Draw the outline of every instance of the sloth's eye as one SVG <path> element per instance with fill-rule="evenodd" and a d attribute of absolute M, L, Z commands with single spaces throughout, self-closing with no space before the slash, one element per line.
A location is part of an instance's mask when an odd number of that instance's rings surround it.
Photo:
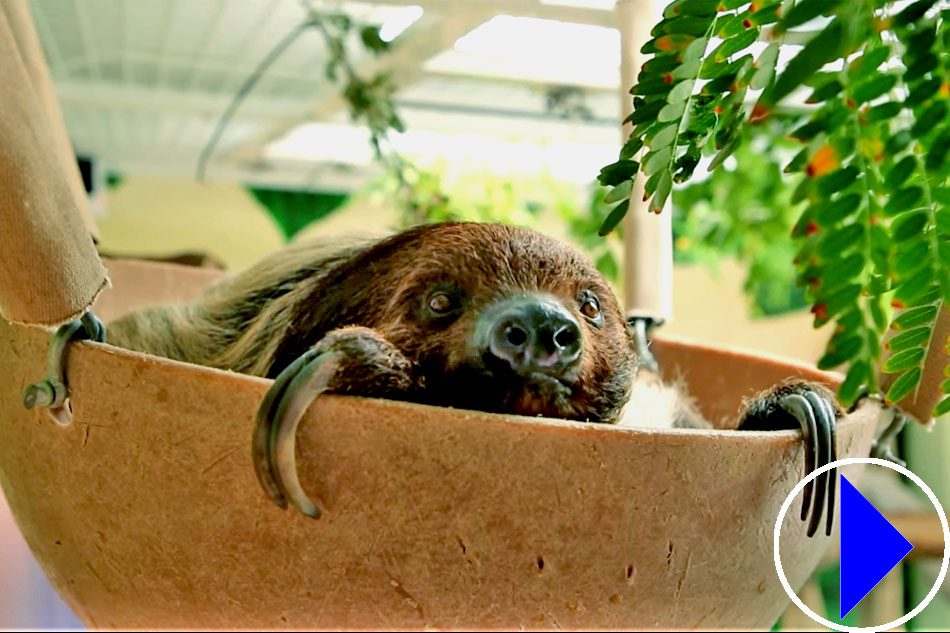
<path fill-rule="evenodd" d="M 597 298 L 593 293 L 586 291 L 580 296 L 580 310 L 584 316 L 593 321 L 596 321 L 600 318 L 601 314 L 600 306 Z"/>
<path fill-rule="evenodd" d="M 427 304 L 430 310 L 436 314 L 442 315 L 452 311 L 455 307 L 455 303 L 451 297 L 445 292 L 434 292 L 429 298 Z"/>

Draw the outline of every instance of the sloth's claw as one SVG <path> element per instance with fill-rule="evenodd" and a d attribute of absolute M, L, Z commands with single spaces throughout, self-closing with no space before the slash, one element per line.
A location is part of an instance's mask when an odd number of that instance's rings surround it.
<path fill-rule="evenodd" d="M 836 452 L 836 416 L 833 408 L 821 395 L 811 390 L 785 395 L 778 404 L 797 419 L 802 429 L 806 450 L 806 475 L 837 459 Z M 801 519 L 807 521 L 809 514 L 809 506 L 812 486 L 814 490 L 814 502 L 811 508 L 811 516 L 807 532 L 809 537 L 814 536 L 820 524 L 827 497 L 827 509 L 826 534 L 830 535 L 832 530 L 836 481 L 835 468 L 819 475 L 807 485 L 804 492 Z"/>
<path fill-rule="evenodd" d="M 740 425 L 740 429 L 755 430 L 772 430 L 800 428 L 805 446 L 805 476 L 837 459 L 836 437 L 837 409 L 819 389 L 806 383 L 781 386 L 768 396 L 752 404 Z M 804 487 L 801 520 L 808 521 L 807 533 L 810 538 L 817 533 L 826 505 L 827 509 L 825 533 L 829 536 L 832 531 L 837 474 L 834 468 L 819 475 Z"/>
<path fill-rule="evenodd" d="M 258 410 L 252 444 L 254 466 L 259 482 L 271 499 L 281 508 L 286 508 L 288 503 L 304 514 L 316 518 L 321 517 L 321 511 L 306 494 L 299 482 L 295 458 L 295 436 L 301 418 L 315 398 L 327 390 L 331 381 L 339 369 L 343 356 L 342 352 L 311 349 L 296 360 L 280 373 L 267 393 Z"/>

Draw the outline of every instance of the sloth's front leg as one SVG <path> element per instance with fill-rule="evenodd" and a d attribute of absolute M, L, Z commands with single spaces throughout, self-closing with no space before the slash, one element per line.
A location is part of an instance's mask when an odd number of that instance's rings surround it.
<path fill-rule="evenodd" d="M 838 417 L 843 414 L 832 391 L 819 384 L 797 380 L 780 385 L 748 401 L 740 418 L 739 430 L 768 430 L 801 429 L 805 446 L 805 475 L 837 459 L 836 440 L 836 426 Z M 801 518 L 804 522 L 812 508 L 807 534 L 812 537 L 817 531 L 827 499 L 826 535 L 830 535 L 832 530 L 836 480 L 835 468 L 819 475 L 804 488 Z"/>
<path fill-rule="evenodd" d="M 280 373 L 265 396 L 258 411 L 252 444 L 254 467 L 261 486 L 279 507 L 286 508 L 289 503 L 306 515 L 319 519 L 320 511 L 303 490 L 298 479 L 295 458 L 295 436 L 299 421 L 315 398 L 325 392 L 357 394 L 362 396 L 404 399 L 421 387 L 418 368 L 396 348 L 372 329 L 360 327 L 348 327 L 332 331 Z"/>

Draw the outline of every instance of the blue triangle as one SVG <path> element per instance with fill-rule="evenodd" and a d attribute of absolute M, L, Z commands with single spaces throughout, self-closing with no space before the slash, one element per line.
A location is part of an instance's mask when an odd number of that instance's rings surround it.
<path fill-rule="evenodd" d="M 840 507 L 840 614 L 841 620 L 913 549 L 913 545 L 842 475 L 840 479 L 841 486 Z"/>

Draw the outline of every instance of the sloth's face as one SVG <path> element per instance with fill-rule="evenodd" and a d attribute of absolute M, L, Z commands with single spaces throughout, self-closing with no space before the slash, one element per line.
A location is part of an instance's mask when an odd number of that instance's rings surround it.
<path fill-rule="evenodd" d="M 459 225 L 429 234 L 418 252 L 425 254 L 399 282 L 398 290 L 388 308 L 384 335 L 421 366 L 426 380 L 426 400 L 434 404 L 492 411 L 606 422 L 614 421 L 627 398 L 635 372 L 635 357 L 629 330 L 612 290 L 588 260 L 562 243 L 523 229 L 494 225 Z"/>

